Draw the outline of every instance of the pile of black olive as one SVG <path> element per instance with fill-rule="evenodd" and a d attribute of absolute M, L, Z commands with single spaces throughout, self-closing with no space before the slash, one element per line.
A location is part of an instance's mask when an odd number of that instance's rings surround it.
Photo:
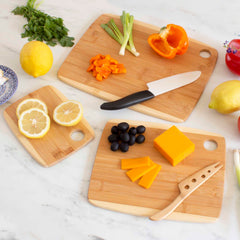
<path fill-rule="evenodd" d="M 146 137 L 142 134 L 145 132 L 146 128 L 142 125 L 135 127 L 133 127 L 129 128 L 129 124 L 126 122 L 122 122 L 117 125 L 118 126 L 113 126 L 111 129 L 111 134 L 108 138 L 108 140 L 111 144 L 111 145 L 110 149 L 113 151 L 117 151 L 119 148 L 122 152 L 126 152 L 129 150 L 129 146 L 131 146 L 135 144 L 135 142 L 139 144 L 144 142 Z"/>

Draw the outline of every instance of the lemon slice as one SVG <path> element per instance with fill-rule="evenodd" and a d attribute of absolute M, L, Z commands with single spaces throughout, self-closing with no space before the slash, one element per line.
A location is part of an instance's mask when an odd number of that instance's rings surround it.
<path fill-rule="evenodd" d="M 32 108 L 30 109 L 25 111 L 21 114 L 19 119 L 18 122 L 18 126 L 21 133 L 25 136 L 29 138 L 40 138 L 44 136 L 48 131 L 50 127 L 50 119 L 48 115 L 43 111 L 37 108 Z"/>
<path fill-rule="evenodd" d="M 63 126 L 73 126 L 77 124 L 81 121 L 83 114 L 83 109 L 81 103 L 80 103 L 76 101 L 66 101 L 57 106 L 54 110 L 53 114 L 53 118 L 55 122 Z"/>
<path fill-rule="evenodd" d="M 28 98 L 30 99 L 26 99 L 21 102 L 17 107 L 16 112 L 18 118 L 19 120 L 20 116 L 23 112 L 32 108 L 37 108 L 44 111 L 47 115 L 48 111 L 47 107 L 45 103 L 38 99 L 32 98 Z"/>

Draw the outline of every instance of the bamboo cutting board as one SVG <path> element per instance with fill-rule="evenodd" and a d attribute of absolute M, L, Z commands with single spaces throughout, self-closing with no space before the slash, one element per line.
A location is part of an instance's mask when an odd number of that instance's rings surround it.
<path fill-rule="evenodd" d="M 166 59 L 160 56 L 151 49 L 147 42 L 148 36 L 153 33 L 158 32 L 161 26 L 153 26 L 135 20 L 133 33 L 136 49 L 140 52 L 140 56 L 136 57 L 127 51 L 124 57 L 118 54 L 120 45 L 107 34 L 100 26 L 103 23 L 107 23 L 112 17 L 120 28 L 120 23 L 119 16 L 107 15 L 101 15 L 89 28 L 72 50 L 63 63 L 58 72 L 59 79 L 79 89 L 105 100 L 112 101 L 133 93 L 147 89 L 146 83 L 172 75 L 188 71 L 200 70 L 202 72 L 201 76 L 198 80 L 191 84 L 158 96 L 146 102 L 130 107 L 131 109 L 159 118 L 175 122 L 183 122 L 188 118 L 198 101 L 214 69 L 217 59 L 217 52 L 214 48 L 190 38 L 189 48 L 186 53 L 173 59 Z M 125 66 L 127 70 L 127 74 L 113 74 L 106 80 L 99 82 L 87 70 L 90 58 L 100 53 L 104 55 L 109 54 Z M 202 57 L 201 53 L 210 54 L 208 58 Z"/>
<path fill-rule="evenodd" d="M 106 124 L 98 147 L 89 187 L 88 196 L 89 202 L 94 205 L 108 209 L 130 214 L 141 216 L 150 216 L 169 205 L 179 194 L 178 183 L 192 174 L 209 165 L 220 161 L 221 164 L 225 165 L 225 140 L 222 136 L 200 130 L 183 127 L 178 127 L 189 139 L 195 143 L 195 152 L 174 167 L 153 147 L 153 139 L 171 126 L 163 124 L 149 122 L 127 121 L 131 126 L 136 126 L 142 124 L 146 126 L 146 132 L 144 133 L 146 140 L 143 144 L 136 144 L 130 147 L 128 152 L 124 153 L 118 151 L 113 153 L 110 149 L 110 144 L 107 139 L 111 131 L 111 127 L 117 124 L 123 120 L 111 120 Z M 219 216 L 221 208 L 223 194 L 224 180 L 224 167 L 189 196 L 172 214 L 168 216 L 168 219 L 184 221 L 201 222 L 210 222 L 216 220 Z M 126 170 L 121 170 L 120 163 L 122 158 L 129 158 L 142 157 L 147 155 L 156 163 L 160 164 L 162 168 L 160 172 L 150 188 L 146 189 L 142 188 L 135 182 L 131 182 L 126 174 Z M 213 140 L 217 145 L 216 150 L 210 150 L 206 147 L 206 141 Z"/>
<path fill-rule="evenodd" d="M 5 109 L 4 114 L 5 119 L 12 131 L 16 136 L 21 143 L 36 161 L 45 167 L 48 167 L 53 165 L 64 159 L 72 153 L 81 148 L 85 145 L 89 143 L 94 137 L 94 131 L 83 116 L 82 121 L 75 126 L 71 127 L 67 127 L 61 126 L 54 122 L 52 117 L 54 108 L 61 103 L 68 100 L 62 93 L 52 86 L 45 86 L 35 91 L 20 99 Z M 48 108 L 48 113 L 51 120 L 51 124 L 49 132 L 41 139 L 31 139 L 27 138 L 21 134 L 18 128 L 17 118 L 16 113 L 16 109 L 19 103 L 23 100 L 29 98 L 36 98 L 41 100 L 45 102 Z M 72 134 L 75 132 L 80 132 L 83 134 L 83 138 L 81 140 L 77 141 L 72 138 Z"/>

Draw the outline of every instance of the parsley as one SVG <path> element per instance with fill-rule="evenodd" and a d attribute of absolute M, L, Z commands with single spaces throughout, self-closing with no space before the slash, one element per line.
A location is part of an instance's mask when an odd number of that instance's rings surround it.
<path fill-rule="evenodd" d="M 22 38 L 28 37 L 28 41 L 36 40 L 40 41 L 44 41 L 51 46 L 55 46 L 59 42 L 61 46 L 66 47 L 72 47 L 74 43 L 74 38 L 68 36 L 68 29 L 64 26 L 62 18 L 57 18 L 49 15 L 37 9 L 39 4 L 36 4 L 36 0 L 28 0 L 26 6 L 20 6 L 15 8 L 12 12 L 15 15 L 21 15 L 27 19 L 28 23 L 23 26 L 25 31 L 21 34 Z"/>

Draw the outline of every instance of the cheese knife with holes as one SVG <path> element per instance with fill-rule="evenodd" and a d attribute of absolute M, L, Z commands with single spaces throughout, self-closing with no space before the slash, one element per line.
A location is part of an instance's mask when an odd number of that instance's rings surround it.
<path fill-rule="evenodd" d="M 189 195 L 205 182 L 223 167 L 224 166 L 219 163 L 221 162 L 217 162 L 202 169 L 189 177 L 188 177 L 179 183 L 178 185 L 180 192 L 180 193 L 174 201 L 165 208 L 152 216 L 148 217 L 152 220 L 161 220 L 165 218 L 173 212 Z"/>

